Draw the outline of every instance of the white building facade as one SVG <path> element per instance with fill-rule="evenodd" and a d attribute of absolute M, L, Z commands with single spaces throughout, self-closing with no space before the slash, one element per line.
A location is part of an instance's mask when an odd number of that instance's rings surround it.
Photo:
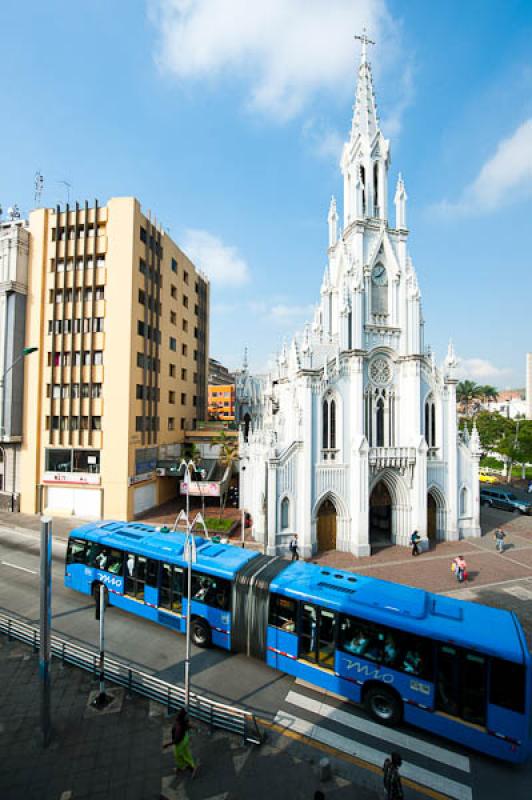
<path fill-rule="evenodd" d="M 343 178 L 343 231 L 334 197 L 331 201 L 328 217 L 328 261 L 314 318 L 279 354 L 275 374 L 254 382 L 246 367 L 239 376 L 237 395 L 248 424 L 241 429 L 241 503 L 253 516 L 255 535 L 270 555 L 285 551 L 292 535 L 297 532 L 300 552 L 306 557 L 319 551 L 336 549 L 363 556 L 387 542 L 408 545 L 412 531 L 417 529 L 425 546 L 428 540 L 451 540 L 480 535 L 478 469 L 481 446 L 475 428 L 470 439 L 457 431 L 455 359 L 451 344 L 441 370 L 423 341 L 423 321 L 417 276 L 408 253 L 407 194 L 400 174 L 394 195 L 395 225 L 389 223 L 388 173 L 390 166 L 390 144 L 380 130 L 370 69 L 363 41 L 352 127 L 340 161 Z"/>

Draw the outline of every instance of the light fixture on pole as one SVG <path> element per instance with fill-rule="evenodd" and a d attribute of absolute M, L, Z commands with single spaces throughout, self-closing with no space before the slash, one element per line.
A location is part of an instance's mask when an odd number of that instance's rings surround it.
<path fill-rule="evenodd" d="M 3 373 L 0 377 L 0 438 L 4 437 L 4 381 L 7 374 L 25 357 L 34 352 L 38 351 L 38 347 L 24 347 L 20 354 Z"/>

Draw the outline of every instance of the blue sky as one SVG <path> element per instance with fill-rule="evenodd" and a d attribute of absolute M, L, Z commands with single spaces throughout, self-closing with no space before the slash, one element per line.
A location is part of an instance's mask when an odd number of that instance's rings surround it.
<path fill-rule="evenodd" d="M 160 220 L 180 246 L 199 261 L 212 279 L 211 354 L 235 368 L 247 344 L 253 368 L 264 369 L 270 355 L 312 314 L 326 260 L 326 217 L 331 193 L 341 199 L 342 185 L 338 164 L 341 144 L 349 131 L 359 55 L 352 35 L 366 25 L 377 44 L 370 52 L 383 134 L 392 140 L 391 196 L 398 170 L 403 173 L 409 198 L 410 249 L 421 285 L 427 340 L 441 359 L 452 336 L 465 376 L 501 387 L 524 386 L 525 351 L 532 349 L 532 18 L 530 0 L 434 0 L 270 0 L 259 5 L 242 0 L 95 0 L 90 4 L 28 0 L 22 15 L 15 3 L 3 7 L 0 40 L 2 79 L 0 139 L 0 205 L 32 209 L 35 170 L 45 175 L 44 204 L 66 201 L 65 179 L 71 184 L 71 201 L 133 194 Z"/>

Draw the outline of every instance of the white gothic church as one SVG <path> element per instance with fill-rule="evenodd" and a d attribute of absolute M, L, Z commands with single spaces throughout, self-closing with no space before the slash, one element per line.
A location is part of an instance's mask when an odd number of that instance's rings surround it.
<path fill-rule="evenodd" d="M 314 318 L 278 355 L 275 373 L 262 380 L 249 375 L 246 363 L 237 384 L 241 426 L 241 502 L 253 517 L 255 537 L 264 543 L 268 555 L 284 552 L 293 533 L 297 533 L 302 556 L 336 548 L 362 557 L 386 542 L 408 545 L 412 530 L 418 530 L 425 547 L 428 540 L 451 540 L 480 535 L 478 467 L 481 447 L 475 427 L 470 438 L 456 429 L 456 362 L 451 344 L 442 368 L 437 367 L 430 349 L 425 347 L 419 285 L 407 246 L 406 193 L 402 176 L 398 177 L 394 199 L 395 221 L 389 220 L 388 185 L 390 146 L 380 128 L 364 36 L 350 139 L 344 145 L 340 164 L 343 177 L 343 231 L 339 227 L 336 200 L 332 198 L 328 215 L 328 257 Z"/>

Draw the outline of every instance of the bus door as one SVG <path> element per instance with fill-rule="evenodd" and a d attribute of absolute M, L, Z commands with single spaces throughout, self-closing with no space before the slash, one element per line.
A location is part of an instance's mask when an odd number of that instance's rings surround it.
<path fill-rule="evenodd" d="M 125 596 L 153 606 L 157 606 L 157 595 L 158 561 L 143 556 L 129 553 L 126 559 Z"/>
<path fill-rule="evenodd" d="M 334 669 L 334 653 L 336 618 L 336 614 L 330 611 L 304 602 L 301 607 L 299 627 L 299 654 L 300 658 L 330 669 Z"/>
<path fill-rule="evenodd" d="M 465 651 L 453 646 L 440 644 L 437 648 L 437 665 L 435 698 L 436 710 L 476 725 L 485 726 L 486 722 L 487 679 L 486 660 L 483 655 L 470 651 Z"/>

